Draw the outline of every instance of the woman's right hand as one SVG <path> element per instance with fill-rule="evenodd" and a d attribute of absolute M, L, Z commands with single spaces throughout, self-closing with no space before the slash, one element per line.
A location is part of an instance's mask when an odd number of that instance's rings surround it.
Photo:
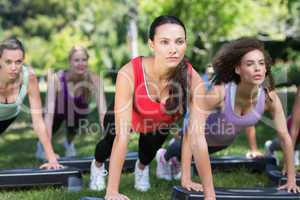
<path fill-rule="evenodd" d="M 112 192 L 114 193 L 106 193 L 105 198 L 105 200 L 130 200 L 128 197 L 124 195 L 117 192 Z"/>
<path fill-rule="evenodd" d="M 194 182 L 190 180 L 182 180 L 181 183 L 182 187 L 186 188 L 189 191 L 193 190 L 199 192 L 203 192 L 203 188 L 202 184 L 195 182 Z"/>
<path fill-rule="evenodd" d="M 203 192 L 203 188 L 202 184 L 195 182 L 194 182 L 190 180 L 182 180 L 181 183 L 182 187 L 186 188 L 189 191 L 194 190 L 192 191 Z M 205 196 L 204 200 L 216 200 L 215 194 L 213 190 L 211 193 L 212 194 L 205 194 Z"/>

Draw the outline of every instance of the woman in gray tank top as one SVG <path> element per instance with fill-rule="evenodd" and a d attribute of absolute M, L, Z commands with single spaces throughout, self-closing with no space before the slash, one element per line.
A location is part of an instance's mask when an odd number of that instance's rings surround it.
<path fill-rule="evenodd" d="M 193 155 L 199 175 L 203 173 L 200 166 L 204 164 L 199 153 L 199 149 L 207 148 L 205 144 L 200 142 L 199 137 L 205 136 L 207 141 L 208 146 L 215 147 L 226 146 L 230 145 L 241 130 L 247 127 L 255 125 L 260 120 L 262 120 L 262 114 L 266 111 L 270 112 L 273 119 L 274 125 L 282 144 L 283 151 L 287 168 L 287 174 L 288 180 L 286 184 L 279 187 L 279 189 L 285 189 L 291 192 L 296 192 L 300 193 L 300 188 L 296 185 L 295 170 L 293 163 L 293 147 L 291 139 L 289 136 L 284 113 L 280 100 L 273 87 L 271 72 L 271 60 L 262 43 L 256 39 L 250 38 L 243 38 L 223 45 L 216 55 L 213 60 L 213 65 L 215 72 L 213 82 L 215 84 L 211 90 L 205 94 L 204 90 L 201 98 L 192 103 L 197 104 L 198 111 L 190 110 L 190 118 L 192 122 L 197 118 L 198 123 L 194 124 L 189 123 L 183 136 L 182 153 L 182 173 L 181 182 L 183 186 L 189 189 L 199 188 L 199 184 L 191 181 L 190 165 Z M 195 130 L 201 130 L 200 132 Z"/>
<path fill-rule="evenodd" d="M 52 168 L 57 169 L 62 167 L 57 161 L 56 156 L 53 150 L 52 145 L 48 136 L 45 124 L 42 115 L 42 109 L 38 83 L 37 79 L 32 69 L 23 65 L 25 56 L 25 51 L 21 42 L 16 39 L 8 39 L 0 43 L 0 134 L 4 132 L 7 128 L 16 118 L 20 112 L 23 105 L 24 98 L 28 95 L 30 107 L 30 112 L 32 117 L 33 127 L 45 149 L 48 161 L 49 162 L 40 167 L 49 169 Z"/>

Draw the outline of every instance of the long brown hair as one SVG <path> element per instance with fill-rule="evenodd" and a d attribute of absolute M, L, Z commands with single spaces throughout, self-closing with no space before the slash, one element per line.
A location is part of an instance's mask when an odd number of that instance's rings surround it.
<path fill-rule="evenodd" d="M 166 102 L 165 107 L 167 114 L 174 114 L 179 112 L 182 113 L 186 112 L 187 108 L 189 83 L 188 82 L 188 62 L 186 58 L 183 58 L 177 67 L 176 67 L 168 73 L 168 82 L 167 87 L 169 90 L 169 97 Z M 149 39 L 154 41 L 155 32 L 157 27 L 166 24 L 176 24 L 180 26 L 184 29 L 185 36 L 186 38 L 186 30 L 184 25 L 181 20 L 174 16 L 160 16 L 155 18 L 150 27 L 149 32 Z"/>
<path fill-rule="evenodd" d="M 218 84 L 227 83 L 233 81 L 237 84 L 240 82 L 240 76 L 235 73 L 235 69 L 240 63 L 243 56 L 247 53 L 254 50 L 258 50 L 262 52 L 264 56 L 265 60 L 266 68 L 266 76 L 265 80 L 263 84 L 265 89 L 268 91 L 274 90 L 274 83 L 273 78 L 271 72 L 272 60 L 269 54 L 265 49 L 263 43 L 258 40 L 254 38 L 240 38 L 242 39 L 235 40 L 231 42 L 224 44 L 216 54 L 213 60 L 212 64 L 215 72 L 214 73 L 212 81 L 213 83 Z"/>

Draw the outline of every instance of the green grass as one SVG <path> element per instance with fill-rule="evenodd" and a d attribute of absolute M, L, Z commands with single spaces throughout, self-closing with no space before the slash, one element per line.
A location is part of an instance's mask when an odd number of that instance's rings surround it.
<path fill-rule="evenodd" d="M 37 139 L 31 128 L 22 127 L 11 128 L 0 137 L 0 168 L 38 167 L 40 163 L 35 159 L 34 155 Z M 41 188 L 10 190 L 0 190 L 0 200 L 17 200 L 21 199 L 30 200 L 72 200 L 79 199 L 83 196 L 104 196 L 104 192 L 96 192 L 88 190 L 88 186 L 89 174 L 84 174 L 84 186 L 82 191 L 73 193 L 68 191 L 64 188 L 42 187 Z M 134 180 L 133 174 L 123 174 L 121 179 L 120 192 L 124 193 L 134 200 L 161 200 L 170 199 L 171 189 L 173 185 L 179 185 L 180 181 L 173 181 L 169 182 L 157 179 L 155 176 L 155 162 L 152 162 L 150 167 L 151 169 L 151 188 L 149 192 L 144 193 L 138 192 L 133 188 Z M 216 187 L 247 187 L 266 186 L 271 184 L 265 174 L 251 173 L 245 169 L 242 169 L 231 172 L 224 172 L 218 171 L 214 173 L 214 181 Z M 75 145 L 78 151 L 79 155 L 93 155 L 95 146 L 101 136 L 96 133 L 86 135 L 81 135 L 76 138 Z M 222 151 L 217 153 L 217 155 L 225 155 L 236 154 L 243 155 L 247 152 L 248 148 L 247 140 L 245 134 L 241 134 L 232 146 Z M 275 136 L 275 131 L 271 128 L 262 123 L 257 126 L 257 138 L 259 149 L 263 152 L 263 146 L 265 141 Z M 65 154 L 62 146 L 63 140 L 65 136 L 62 131 L 54 137 L 54 149 L 61 155 Z M 137 135 L 133 133 L 129 146 L 130 150 L 137 150 Z M 24 125 L 28 120 L 29 116 L 23 115 L 18 120 L 19 124 Z M 94 114 L 89 118 L 93 120 L 97 119 Z M 292 98 L 290 95 L 287 101 L 292 102 Z M 287 110 L 291 110 L 290 102 Z M 112 99 L 110 94 L 109 99 Z M 199 178 L 195 177 L 196 181 Z"/>

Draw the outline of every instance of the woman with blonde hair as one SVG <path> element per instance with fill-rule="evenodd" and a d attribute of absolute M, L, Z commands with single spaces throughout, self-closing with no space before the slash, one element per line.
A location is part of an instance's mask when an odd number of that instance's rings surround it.
<path fill-rule="evenodd" d="M 106 111 L 106 101 L 104 91 L 103 82 L 100 77 L 89 70 L 88 65 L 89 55 L 87 49 L 81 46 L 74 46 L 70 51 L 68 60 L 70 65 L 68 69 L 59 71 L 53 74 L 49 74 L 48 79 L 48 86 L 47 91 L 45 120 L 49 135 L 52 139 L 52 133 L 57 131 L 61 127 L 62 122 L 66 122 L 67 134 L 67 138 L 64 142 L 65 152 L 66 157 L 76 156 L 76 151 L 73 142 L 75 136 L 80 130 L 81 120 L 86 120 L 87 115 L 91 112 L 91 103 L 94 98 L 97 105 L 99 117 L 99 128 L 102 127 L 104 115 Z M 39 158 L 43 158 L 43 150 L 40 144 L 38 142 L 36 156 Z M 87 125 L 85 121 L 85 126 Z"/>

